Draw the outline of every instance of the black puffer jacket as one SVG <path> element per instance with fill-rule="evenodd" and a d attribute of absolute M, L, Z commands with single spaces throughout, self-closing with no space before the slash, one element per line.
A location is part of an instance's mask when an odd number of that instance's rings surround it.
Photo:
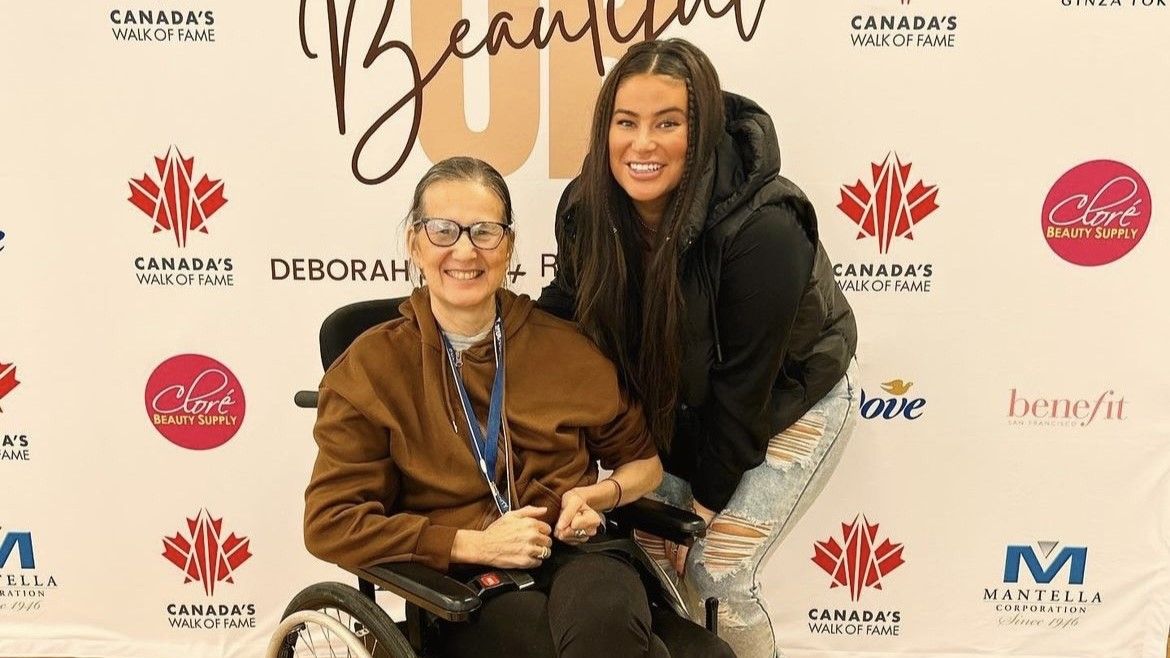
<path fill-rule="evenodd" d="M 681 237 L 685 246 L 680 276 L 685 305 L 684 345 L 676 432 L 669 455 L 662 455 L 667 470 L 689 481 L 698 502 L 717 512 L 726 507 L 744 472 L 764 462 L 769 439 L 796 421 L 833 388 L 844 374 L 856 348 L 856 328 L 852 310 L 835 283 L 831 263 L 818 239 L 815 211 L 796 185 L 779 175 L 780 157 L 776 133 L 770 117 L 752 100 L 725 93 L 727 133 L 700 179 L 707 201 L 690 210 Z M 557 212 L 558 273 L 537 302 L 543 309 L 571 319 L 576 295 L 575 275 L 568 255 L 576 232 L 577 215 L 569 204 L 569 184 Z"/>

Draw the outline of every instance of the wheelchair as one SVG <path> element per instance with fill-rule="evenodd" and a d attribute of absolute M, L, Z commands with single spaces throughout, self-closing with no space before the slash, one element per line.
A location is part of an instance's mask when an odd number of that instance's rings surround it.
<path fill-rule="evenodd" d="M 466 584 L 423 565 L 405 562 L 384 564 L 362 568 L 345 568 L 359 579 L 357 588 L 333 581 L 309 585 L 289 602 L 267 648 L 267 658 L 292 658 L 300 656 L 321 656 L 357 658 L 423 658 L 436 655 L 442 623 L 468 621 L 482 604 L 479 595 Z M 606 531 L 580 547 L 584 552 L 601 551 L 620 553 L 635 566 L 647 591 L 651 606 L 690 618 L 685 601 L 660 566 L 631 539 L 634 528 L 688 546 L 706 533 L 705 524 L 696 514 L 643 498 L 606 514 Z M 400 317 L 398 307 L 406 298 L 361 301 L 339 308 L 323 321 L 319 335 L 322 366 L 326 370 L 357 336 L 373 326 Z M 403 598 L 405 603 L 405 620 L 396 622 L 375 602 L 375 594 L 379 589 Z M 317 391 L 298 391 L 293 400 L 299 408 L 317 408 Z M 705 601 L 706 628 L 716 632 L 717 600 Z"/>

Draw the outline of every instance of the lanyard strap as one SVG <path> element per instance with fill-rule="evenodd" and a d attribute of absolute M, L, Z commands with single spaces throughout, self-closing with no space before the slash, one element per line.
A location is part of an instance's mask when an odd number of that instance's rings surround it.
<path fill-rule="evenodd" d="M 494 499 L 495 503 L 501 514 L 506 514 L 510 509 L 510 497 L 504 497 L 500 493 L 494 479 L 495 469 L 498 453 L 498 439 L 502 425 L 503 395 L 505 386 L 504 367 L 504 339 L 501 318 L 497 315 L 492 329 L 495 372 L 490 397 L 488 420 L 485 428 L 481 429 L 463 381 L 462 374 L 457 365 L 458 361 L 456 352 L 447 337 L 443 334 L 443 339 L 448 361 L 454 375 L 454 379 L 470 434 L 471 448 Z M 510 481 L 508 485 L 510 495 Z"/>

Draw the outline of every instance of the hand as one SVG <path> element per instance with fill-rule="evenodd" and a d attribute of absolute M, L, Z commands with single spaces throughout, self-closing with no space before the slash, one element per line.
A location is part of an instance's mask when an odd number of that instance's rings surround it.
<path fill-rule="evenodd" d="M 709 526 L 717 515 L 717 513 L 705 507 L 696 500 L 692 502 L 692 509 L 694 513 L 701 517 L 707 526 Z"/>
<path fill-rule="evenodd" d="M 568 544 L 582 544 L 597 533 L 602 521 L 601 515 L 590 507 L 583 496 L 575 489 L 571 489 L 562 496 L 562 509 L 556 525 L 554 533 L 557 539 Z"/>
<path fill-rule="evenodd" d="M 496 520 L 477 536 L 476 547 L 477 563 L 504 568 L 538 568 L 550 553 L 552 544 L 549 525 L 537 519 L 546 512 L 548 508 L 527 506 L 510 512 Z"/>

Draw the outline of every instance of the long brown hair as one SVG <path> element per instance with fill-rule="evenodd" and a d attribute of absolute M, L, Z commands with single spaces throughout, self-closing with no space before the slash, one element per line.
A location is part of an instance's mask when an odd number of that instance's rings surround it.
<path fill-rule="evenodd" d="M 708 58 L 694 45 L 682 39 L 643 42 L 632 46 L 607 75 L 597 98 L 590 135 L 590 146 L 571 200 L 577 219 L 577 234 L 569 252 L 577 282 L 576 317 L 583 331 L 615 362 L 624 388 L 643 404 L 649 426 L 659 450 L 668 453 L 673 436 L 682 354 L 682 323 L 684 302 L 679 279 L 683 217 L 695 204 L 708 202 L 700 197 L 698 163 L 709 161 L 724 129 L 724 104 L 718 76 Z M 641 74 L 662 74 L 684 82 L 687 90 L 687 146 L 684 171 L 656 233 L 657 241 L 648 260 L 642 259 L 645 243 L 632 202 L 610 171 L 608 140 L 617 89 L 628 77 Z"/>

